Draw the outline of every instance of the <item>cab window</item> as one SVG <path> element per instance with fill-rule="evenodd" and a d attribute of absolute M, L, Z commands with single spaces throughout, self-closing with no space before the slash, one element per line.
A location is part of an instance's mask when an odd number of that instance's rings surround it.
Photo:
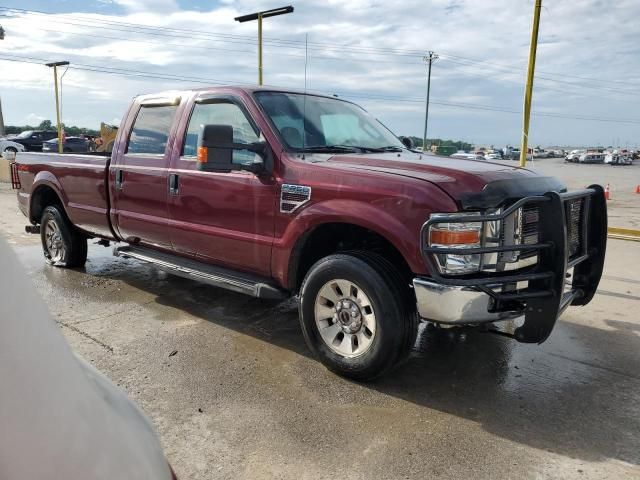
<path fill-rule="evenodd" d="M 141 106 L 132 128 L 126 152 L 132 154 L 164 154 L 166 147 L 170 130 L 177 107 L 176 105 L 167 105 L 163 106 Z"/>
<path fill-rule="evenodd" d="M 184 159 L 191 159 L 195 160 L 199 139 L 201 135 L 203 126 L 208 124 L 229 125 L 233 126 L 233 143 L 249 144 L 259 140 L 258 134 L 241 108 L 237 104 L 225 101 L 212 103 L 197 103 L 194 107 L 185 136 L 182 153 Z M 234 150 L 232 163 L 237 164 L 244 164 L 253 162 L 256 153 L 245 150 Z"/>

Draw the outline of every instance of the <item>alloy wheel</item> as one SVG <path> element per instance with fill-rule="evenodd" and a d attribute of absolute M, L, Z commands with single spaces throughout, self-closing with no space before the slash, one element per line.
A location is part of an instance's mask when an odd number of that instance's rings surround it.
<path fill-rule="evenodd" d="M 321 337 L 327 346 L 335 353 L 344 357 L 354 357 L 362 355 L 370 349 L 376 333 L 376 318 L 372 303 L 366 293 L 356 283 L 343 279 L 336 279 L 328 282 L 320 289 L 316 298 L 314 309 L 316 325 Z"/>

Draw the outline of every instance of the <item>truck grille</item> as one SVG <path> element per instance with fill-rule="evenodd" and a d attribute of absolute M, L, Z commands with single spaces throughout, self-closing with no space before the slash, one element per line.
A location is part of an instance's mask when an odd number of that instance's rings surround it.
<path fill-rule="evenodd" d="M 570 261 L 583 254 L 583 226 L 584 218 L 583 211 L 585 199 L 583 198 L 579 198 L 565 203 L 567 226 L 567 235 L 568 257 Z"/>
<path fill-rule="evenodd" d="M 538 243 L 539 239 L 538 230 L 539 232 L 539 210 L 537 205 L 526 205 L 522 208 L 520 217 L 521 227 L 521 244 L 529 245 Z M 535 250 L 533 251 L 526 251 L 520 252 L 520 259 L 530 258 L 538 254 Z"/>
<path fill-rule="evenodd" d="M 504 246 L 525 245 L 530 245 L 538 243 L 539 239 L 539 210 L 537 205 L 527 205 L 517 210 L 510 216 L 503 220 L 501 227 L 500 245 Z M 537 250 L 527 250 L 525 251 L 510 251 L 500 253 L 498 259 L 500 262 L 513 263 L 533 257 L 537 255 Z"/>

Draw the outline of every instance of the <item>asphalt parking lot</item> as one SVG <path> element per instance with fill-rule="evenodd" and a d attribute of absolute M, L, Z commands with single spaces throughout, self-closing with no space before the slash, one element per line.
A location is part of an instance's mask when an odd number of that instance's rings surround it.
<path fill-rule="evenodd" d="M 640 161 L 636 160 L 633 165 L 619 166 L 613 166 L 606 164 L 581 164 L 564 162 L 564 158 L 551 158 L 547 159 L 536 159 L 526 167 L 546 175 L 558 177 L 571 189 L 581 189 L 593 184 L 604 185 L 608 183 L 610 187 L 610 200 L 608 204 L 609 222 L 610 226 L 626 228 L 640 229 L 640 194 L 635 193 L 636 189 L 640 183 Z M 507 165 L 517 165 L 516 161 L 501 161 L 500 163 Z"/>
<path fill-rule="evenodd" d="M 0 232 L 8 239 L 75 351 L 101 370 L 138 402 L 156 426 L 169 459 L 180 478 L 286 479 L 565 478 L 640 478 L 640 262 L 640 243 L 611 240 L 600 292 L 588 307 L 569 309 L 544 345 L 525 345 L 485 333 L 441 331 L 421 326 L 421 334 L 408 362 L 388 376 L 372 384 L 356 384 L 331 374 L 311 357 L 302 338 L 294 305 L 270 303 L 165 274 L 139 262 L 112 257 L 109 249 L 91 244 L 86 269 L 71 271 L 44 266 L 38 237 L 23 233 L 24 219 L 17 209 L 13 193 L 4 184 L 0 188 Z M 567 177 L 580 188 L 590 182 L 591 166 L 579 166 Z M 537 161 L 537 169 L 566 169 L 559 161 Z M 612 218 L 638 220 L 612 204 Z M 631 169 L 597 166 L 628 179 Z M 635 215 L 640 213 L 638 194 Z"/>

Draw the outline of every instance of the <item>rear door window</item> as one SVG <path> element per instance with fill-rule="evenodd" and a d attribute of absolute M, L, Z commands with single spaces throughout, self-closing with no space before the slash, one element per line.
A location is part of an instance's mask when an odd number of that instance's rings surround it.
<path fill-rule="evenodd" d="M 142 106 L 139 111 L 130 134 L 126 152 L 132 154 L 164 154 L 173 120 L 177 109 L 177 105 L 166 105 L 162 106 Z"/>

